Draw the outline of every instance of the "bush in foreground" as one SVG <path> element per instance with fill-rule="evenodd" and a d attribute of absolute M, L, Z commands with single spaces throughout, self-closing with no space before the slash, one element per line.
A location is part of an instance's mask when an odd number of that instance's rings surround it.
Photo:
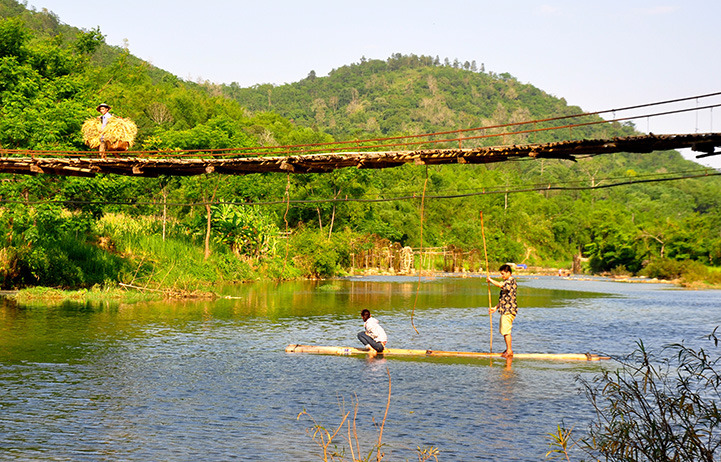
<path fill-rule="evenodd" d="M 669 345 L 666 349 L 669 355 L 660 359 L 654 358 L 639 341 L 637 350 L 628 358 L 622 361 L 619 370 L 605 372 L 591 381 L 581 381 L 587 397 L 593 406 L 597 416 L 589 429 L 588 435 L 572 443 L 571 431 L 559 426 L 556 434 L 550 434 L 552 441 L 547 457 L 562 457 L 569 460 L 568 450 L 576 445 L 594 460 L 619 461 L 716 461 L 721 447 L 721 409 L 719 405 L 721 386 L 720 356 L 707 353 L 704 349 L 695 350 L 680 344 Z M 709 337 L 715 348 L 719 347 L 715 329 Z"/>

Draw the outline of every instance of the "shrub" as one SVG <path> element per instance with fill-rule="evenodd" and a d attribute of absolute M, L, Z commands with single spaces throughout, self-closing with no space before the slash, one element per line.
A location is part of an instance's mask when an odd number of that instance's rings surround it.
<path fill-rule="evenodd" d="M 683 273 L 682 271 L 681 280 L 684 285 L 688 285 L 697 282 L 703 282 L 711 284 L 721 284 L 721 273 L 713 272 L 706 266 L 700 262 L 691 260 L 684 262 Z"/>
<path fill-rule="evenodd" d="M 678 343 L 665 348 L 670 353 L 659 359 L 646 351 L 642 342 L 638 342 L 638 349 L 629 357 L 621 361 L 621 367 L 615 371 L 607 371 L 589 381 L 581 380 L 585 393 L 597 415 L 586 436 L 578 440 L 578 446 L 594 460 L 619 461 L 716 461 L 721 447 L 721 410 L 718 403 L 721 391 L 720 357 L 701 349 L 695 350 Z M 559 453 L 568 457 L 566 450 L 571 434 L 559 426 L 558 435 L 553 435 L 551 446 L 558 448 L 548 452 L 558 458 Z M 719 347 L 715 329 L 709 337 L 715 349 Z"/>
<path fill-rule="evenodd" d="M 683 263 L 679 261 L 665 258 L 663 259 L 657 259 L 652 261 L 641 270 L 639 274 L 647 277 L 668 280 L 672 280 L 680 278 L 683 271 Z"/>
<path fill-rule="evenodd" d="M 670 280 L 680 280 L 683 285 L 692 285 L 696 283 L 721 284 L 721 271 L 713 267 L 709 267 L 698 261 L 692 260 L 679 261 L 671 259 L 658 259 L 649 263 L 639 274 L 654 278 Z"/>
<path fill-rule="evenodd" d="M 338 233 L 334 233 L 330 240 L 323 231 L 305 228 L 295 233 L 291 239 L 291 244 L 294 263 L 303 274 L 324 278 L 336 276 L 342 273 L 342 267 L 350 265 L 351 242 L 353 235 L 349 230 Z"/>

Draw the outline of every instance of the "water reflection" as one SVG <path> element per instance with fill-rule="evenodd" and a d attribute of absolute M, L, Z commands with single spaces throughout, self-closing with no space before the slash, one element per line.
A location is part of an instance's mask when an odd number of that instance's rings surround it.
<path fill-rule="evenodd" d="M 489 361 L 489 366 L 493 367 L 498 364 L 502 364 L 504 366 L 504 370 L 508 371 L 512 371 L 513 357 L 505 357 L 507 358 L 503 358 L 495 359 L 491 358 Z M 510 378 L 510 376 L 512 374 L 508 374 Z"/>

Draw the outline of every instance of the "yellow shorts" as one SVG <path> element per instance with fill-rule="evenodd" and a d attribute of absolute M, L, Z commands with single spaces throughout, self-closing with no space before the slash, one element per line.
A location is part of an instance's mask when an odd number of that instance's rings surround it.
<path fill-rule="evenodd" d="M 512 327 L 515 316 L 510 314 L 503 314 L 501 316 L 499 330 L 501 335 L 511 335 Z"/>

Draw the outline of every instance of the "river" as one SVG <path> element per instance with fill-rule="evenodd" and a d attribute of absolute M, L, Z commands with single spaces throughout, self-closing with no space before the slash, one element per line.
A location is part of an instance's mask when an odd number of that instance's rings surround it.
<path fill-rule="evenodd" d="M 440 461 L 513 461 L 544 460 L 549 441 L 547 437 L 562 421 L 581 435 L 594 414 L 580 388 L 577 377 L 591 378 L 616 362 L 579 362 L 474 360 L 446 358 L 386 359 L 284 353 L 288 343 L 359 346 L 355 335 L 362 327 L 359 310 L 369 307 L 390 335 L 389 347 L 469 351 L 489 351 L 488 295 L 485 283 L 476 278 L 442 278 L 368 277 L 316 282 L 261 283 L 219 288 L 228 297 L 212 301 L 180 301 L 130 305 L 109 304 L 101 305 L 21 306 L 4 300 L 0 310 L 0 461 L 232 461 L 320 461 L 320 449 L 311 438 L 313 421 L 303 411 L 330 430 L 358 403 L 355 425 L 361 450 L 367 454 L 376 442 L 385 411 L 390 377 L 391 399 L 383 431 L 385 461 L 417 460 L 416 447 L 437 447 Z M 629 353 L 641 339 L 650 351 L 681 341 L 692 347 L 711 347 L 705 337 L 721 324 L 721 291 L 688 291 L 666 285 L 545 277 L 519 277 L 519 315 L 513 328 L 515 352 L 598 353 L 618 357 Z M 503 351 L 503 337 L 495 332 L 493 351 Z M 335 441 L 347 449 L 345 428 Z"/>

